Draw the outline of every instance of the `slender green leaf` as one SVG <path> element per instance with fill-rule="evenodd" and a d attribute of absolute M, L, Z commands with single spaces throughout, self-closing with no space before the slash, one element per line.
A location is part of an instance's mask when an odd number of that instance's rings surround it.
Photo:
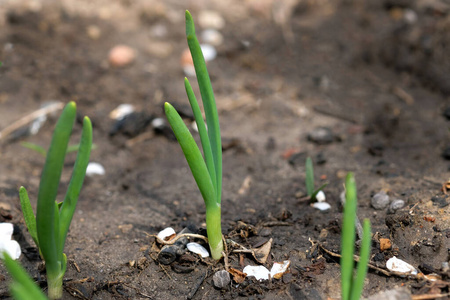
<path fill-rule="evenodd" d="M 40 249 L 46 263 L 47 273 L 56 274 L 60 272 L 60 265 L 61 253 L 57 253 L 57 246 L 56 235 L 54 231 L 57 224 L 54 224 L 55 218 L 55 202 L 57 194 L 65 156 L 72 129 L 76 116 L 76 106 L 74 102 L 70 102 L 65 107 L 56 125 L 50 147 L 47 153 L 46 162 L 42 172 L 38 195 L 36 221 L 38 238 Z"/>
<path fill-rule="evenodd" d="M 363 235 L 361 245 L 360 254 L 360 258 L 358 264 L 357 270 L 356 277 L 354 281 L 351 293 L 351 300 L 359 300 L 363 290 L 364 285 L 364 281 L 366 277 L 368 269 L 368 265 L 370 257 L 371 243 L 371 227 L 369 219 L 365 219 L 363 223 Z"/>
<path fill-rule="evenodd" d="M 192 88 L 187 78 L 185 78 L 185 87 L 191 107 L 193 111 L 197 126 L 200 137 L 204 155 L 205 160 L 212 182 L 216 190 L 217 186 L 216 175 L 214 161 L 211 148 L 210 141 L 208 137 L 207 130 L 202 116 L 201 111 L 194 93 Z"/>
<path fill-rule="evenodd" d="M 29 299 L 38 300 L 43 300 L 48 299 L 42 292 L 39 288 L 32 280 L 28 275 L 24 269 L 5 252 L 3 254 L 5 267 L 6 267 L 13 280 L 13 282 L 10 287 L 12 293 L 15 299 L 20 300 L 31 300 Z"/>
<path fill-rule="evenodd" d="M 307 157 L 305 165 L 306 179 L 305 178 L 306 184 L 306 188 L 308 197 L 312 198 L 312 196 L 314 192 L 314 174 L 312 161 L 310 157 Z"/>
<path fill-rule="evenodd" d="M 192 173 L 201 193 L 206 205 L 207 211 L 211 206 L 215 207 L 217 204 L 214 191 L 214 186 L 209 175 L 207 167 L 201 153 L 190 132 L 177 112 L 172 105 L 166 102 L 165 105 L 165 113 L 170 124 L 181 147 Z"/>
<path fill-rule="evenodd" d="M 82 187 L 86 172 L 87 164 L 88 166 L 91 151 L 92 139 L 92 125 L 88 117 L 85 117 L 83 123 L 83 130 L 80 144 L 70 183 L 67 190 L 65 198 L 61 205 L 60 214 L 59 242 L 61 245 L 61 249 L 64 249 L 66 237 L 73 217 L 80 192 Z"/>
<path fill-rule="evenodd" d="M 355 222 L 357 203 L 356 185 L 354 177 L 352 173 L 348 173 L 346 180 L 346 202 L 344 207 L 341 243 L 341 276 L 342 298 L 344 300 L 350 300 L 350 293 L 353 287 L 353 278 L 354 258 L 353 258 L 355 239 Z"/>
<path fill-rule="evenodd" d="M 214 95 L 209 75 L 207 70 L 206 65 L 200 45 L 196 37 L 194 23 L 191 14 L 186 10 L 186 33 L 188 45 L 192 56 L 197 77 L 199 87 L 205 112 L 209 138 L 213 155 L 216 174 L 216 199 L 217 203 L 221 204 L 222 174 L 222 148 L 221 143 L 220 128 L 217 109 Z"/>
<path fill-rule="evenodd" d="M 21 145 L 26 148 L 30 149 L 37 152 L 43 156 L 44 157 L 46 157 L 47 153 L 47 152 L 43 147 L 33 143 L 27 142 L 22 142 Z"/>
<path fill-rule="evenodd" d="M 20 202 L 26 225 L 30 234 L 30 235 L 38 248 L 39 248 L 39 246 L 36 225 L 36 220 L 28 195 L 27 190 L 22 186 L 19 191 Z"/>

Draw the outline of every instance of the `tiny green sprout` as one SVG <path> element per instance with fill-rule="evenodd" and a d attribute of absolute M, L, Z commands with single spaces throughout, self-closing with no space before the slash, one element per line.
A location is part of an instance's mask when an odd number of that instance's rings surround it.
<path fill-rule="evenodd" d="M 63 202 L 56 202 L 57 193 L 69 141 L 76 116 L 76 106 L 74 102 L 70 102 L 65 107 L 56 125 L 50 147 L 46 156 L 46 161 L 42 172 L 38 194 L 36 218 L 35 216 L 26 189 L 21 187 L 19 193 L 22 210 L 27 227 L 32 238 L 39 249 L 46 265 L 48 289 L 48 295 L 50 299 L 58 299 L 62 297 L 62 280 L 66 270 L 67 259 L 63 251 L 67 235 L 84 179 L 90 155 L 92 143 L 92 126 L 88 117 L 84 117 L 81 140 L 71 179 Z"/>
<path fill-rule="evenodd" d="M 311 201 L 315 201 L 316 197 L 317 194 L 326 187 L 328 183 L 325 183 L 315 190 L 314 187 L 314 174 L 313 165 L 312 161 L 310 157 L 307 157 L 305 165 L 306 177 L 305 181 L 306 185 L 307 195 Z"/>
<path fill-rule="evenodd" d="M 192 88 L 186 77 L 184 82 L 187 95 L 195 118 L 199 133 L 203 151 L 204 157 L 202 155 L 194 139 L 178 113 L 171 104 L 165 102 L 165 113 L 179 143 L 203 198 L 206 206 L 206 221 L 208 241 L 213 259 L 219 260 L 222 256 L 223 247 L 221 225 L 221 200 L 222 178 L 222 149 L 219 122 L 217 109 L 211 83 L 202 52 L 198 41 L 196 37 L 194 23 L 191 14 L 186 10 L 186 34 L 188 44 L 193 60 L 206 117 L 206 127 L 199 106 Z"/>
<path fill-rule="evenodd" d="M 25 270 L 21 267 L 19 263 L 12 259 L 8 254 L 9 253 L 3 252 L 3 261 L 5 266 L 12 278 L 12 282 L 10 285 L 10 291 L 14 299 L 19 300 L 31 300 L 29 299 L 38 300 L 46 300 L 48 299 L 39 288 L 28 275 Z"/>
<path fill-rule="evenodd" d="M 363 234 L 360 251 L 360 256 L 356 273 L 354 277 L 354 255 L 355 233 L 356 231 L 355 226 L 357 207 L 357 197 L 355 180 L 353 173 L 348 173 L 346 180 L 346 201 L 344 207 L 342 231 L 341 244 L 341 292 L 343 300 L 359 300 L 363 290 L 365 278 L 367 274 L 370 255 L 371 243 L 371 228 L 369 219 L 365 219 L 363 223 Z"/>

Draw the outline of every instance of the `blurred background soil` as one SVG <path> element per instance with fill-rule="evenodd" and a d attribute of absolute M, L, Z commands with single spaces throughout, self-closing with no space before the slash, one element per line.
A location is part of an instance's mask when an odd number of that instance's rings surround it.
<path fill-rule="evenodd" d="M 416 267 L 426 264 L 432 270 L 441 270 L 442 263 L 448 262 L 450 243 L 449 201 L 440 188 L 449 179 L 450 59 L 450 3 L 445 0 L 339 0 L 249 0 L 211 1 L 103 0 L 21 1 L 0 0 L 0 130 L 51 101 L 76 101 L 80 116 L 87 115 L 93 120 L 95 149 L 90 159 L 105 166 L 106 175 L 87 177 L 82 191 L 65 248 L 69 261 L 64 299 L 236 299 L 313 299 L 340 298 L 339 260 L 311 248 L 311 240 L 318 241 L 331 250 L 338 251 L 342 210 L 339 198 L 347 171 L 355 173 L 359 196 L 358 217 L 371 219 L 375 236 L 391 239 L 392 247 L 383 250 L 375 239 L 371 258 L 382 268 L 387 259 L 395 255 Z M 178 231 L 189 225 L 204 227 L 204 205 L 184 158 L 168 127 L 164 123 L 163 102 L 170 101 L 183 113 L 188 125 L 192 119 L 183 85 L 184 70 L 181 58 L 185 49 L 184 12 L 187 8 L 193 14 L 200 41 L 215 46 L 217 55 L 208 65 L 219 111 L 224 146 L 222 220 L 223 232 L 248 247 L 273 237 L 271 261 L 291 260 L 290 274 L 272 283 L 247 280 L 241 285 L 232 284 L 222 291 L 212 287 L 212 273 L 224 266 L 195 260 L 189 273 L 179 273 L 172 268 L 159 265 L 152 250 L 153 238 L 147 237 L 170 225 Z M 21 185 L 27 187 L 34 206 L 44 159 L 19 143 L 25 141 L 48 147 L 57 116 L 50 116 L 37 133 L 30 135 L 16 133 L 0 139 L 0 216 L 5 221 L 14 223 L 24 254 L 20 261 L 34 278 L 42 282 L 42 274 L 20 211 L 18 190 Z M 448 269 L 440 285 L 370 271 L 364 292 L 366 296 L 404 285 L 413 294 L 448 293 Z M 309 155 L 315 163 L 316 185 L 329 181 L 325 191 L 332 209 L 322 212 L 299 200 L 305 193 L 304 162 Z M 374 209 L 372 195 L 386 191 L 391 200 L 403 199 L 406 206 L 394 211 L 387 208 Z M 118 67 L 111 61 L 110 52 L 118 44 L 132 49 L 130 63 Z M 123 103 L 135 105 L 136 113 L 124 123 L 109 118 L 110 112 Z M 61 195 L 67 186 L 75 154 L 69 154 L 61 185 Z M 2 266 L 0 294 L 7 298 L 8 276 Z M 239 256 L 230 256 L 230 265 L 242 270 Z M 80 135 L 81 125 L 76 123 L 73 144 Z M 250 256 L 241 258 L 247 263 L 256 264 Z M 198 96 L 194 77 L 189 77 Z M 211 39 L 203 32 L 213 29 Z"/>

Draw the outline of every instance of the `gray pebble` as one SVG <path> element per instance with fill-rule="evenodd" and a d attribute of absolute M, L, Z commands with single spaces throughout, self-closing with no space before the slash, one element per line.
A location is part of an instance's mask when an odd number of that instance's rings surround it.
<path fill-rule="evenodd" d="M 371 200 L 371 205 L 377 210 L 382 210 L 386 208 L 389 204 L 389 197 L 386 193 L 385 191 L 380 191 L 380 192 L 374 195 Z"/>
<path fill-rule="evenodd" d="M 221 271 L 217 271 L 213 276 L 213 280 L 214 286 L 220 289 L 226 288 L 225 287 L 229 284 L 231 280 L 229 272 L 228 272 L 225 270 L 219 270 Z"/>
<path fill-rule="evenodd" d="M 389 206 L 389 211 L 390 213 L 394 213 L 398 210 L 404 207 L 405 205 L 405 201 L 400 199 L 395 199 L 397 200 L 392 201 L 390 205 Z"/>
<path fill-rule="evenodd" d="M 308 140 L 320 145 L 329 144 L 333 142 L 334 140 L 334 135 L 329 127 L 318 127 L 308 134 Z"/>

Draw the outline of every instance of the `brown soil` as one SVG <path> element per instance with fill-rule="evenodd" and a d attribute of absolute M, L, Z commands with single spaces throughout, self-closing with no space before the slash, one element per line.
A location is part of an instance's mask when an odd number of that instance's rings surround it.
<path fill-rule="evenodd" d="M 449 163 L 441 156 L 449 140 L 449 121 L 442 116 L 450 93 L 449 4 L 445 1 L 301 1 L 126 1 L 27 1 L 5 1 L 0 2 L 0 113 L 0 130 L 49 101 L 76 101 L 81 115 L 88 115 L 93 120 L 95 148 L 91 158 L 105 167 L 106 175 L 86 178 L 64 251 L 69 259 L 64 299 L 313 299 L 340 298 L 339 261 L 311 244 L 318 241 L 327 249 L 338 252 L 342 211 L 339 198 L 345 174 L 350 171 L 355 173 L 359 195 L 358 218 L 370 218 L 375 236 L 392 239 L 392 248 L 381 252 L 377 241 L 373 242 L 372 259 L 382 269 L 386 260 L 395 255 L 427 273 L 440 270 L 443 262 L 448 262 L 450 245 L 449 201 L 440 190 L 449 177 Z M 155 133 L 148 121 L 163 116 L 163 101 L 170 101 L 188 112 L 179 57 L 186 46 L 184 35 L 184 9 L 190 9 L 195 21 L 202 9 L 216 10 L 226 20 L 226 26 L 221 31 L 226 41 L 217 47 L 218 57 L 208 64 L 217 101 L 224 144 L 222 223 L 224 234 L 248 248 L 272 237 L 274 241 L 268 266 L 274 261 L 291 260 L 290 273 L 279 280 L 261 283 L 248 279 L 242 285 L 232 284 L 222 291 L 212 287 L 212 273 L 224 267 L 222 262 L 203 261 L 190 254 L 191 266 L 190 273 L 177 273 L 178 268 L 159 265 L 151 247 L 155 240 L 149 236 L 170 225 L 178 231 L 189 225 L 204 226 L 205 211 L 203 202 L 178 145 L 167 132 Z M 20 211 L 18 189 L 22 184 L 29 190 L 31 200 L 36 198 L 43 158 L 20 145 L 21 140 L 48 146 L 56 118 L 50 118 L 36 135 L 1 141 L 0 201 L 6 207 L 0 212 L 3 219 L 16 225 L 18 239 L 26 253 L 20 260 L 34 278 L 45 284 Z M 436 285 L 423 280 L 384 275 L 371 269 L 364 291 L 365 296 L 403 285 L 414 294 L 449 293 L 448 272 L 441 274 L 443 281 Z M 324 177 L 329 184 L 325 190 L 331 210 L 322 213 L 299 199 L 305 192 L 304 160 L 308 155 L 314 159 L 317 186 Z M 142 113 L 139 120 L 111 136 L 114 123 L 107 114 L 121 103 L 133 103 Z M 111 68 L 107 61 L 108 51 L 116 44 L 126 44 L 137 50 L 136 62 L 126 68 Z M 371 195 L 385 189 L 392 198 L 405 200 L 407 206 L 393 214 L 370 207 Z M 318 127 L 331 127 L 334 137 L 332 143 L 320 145 L 307 140 L 307 134 Z M 61 194 L 66 187 L 75 155 L 70 155 L 61 186 Z M 2 267 L 1 296 L 7 297 L 8 276 Z M 241 271 L 240 257 L 232 254 L 228 263 Z M 99 38 L 87 34 L 90 25 L 100 30 Z M 417 22 L 406 22 L 409 13 L 415 13 Z M 250 256 L 242 256 L 245 263 L 256 264 Z M 246 178 L 251 180 L 248 188 L 240 190 Z M 77 123 L 74 137 L 79 137 L 81 125 Z M 162 42 L 168 51 L 160 51 Z"/>

